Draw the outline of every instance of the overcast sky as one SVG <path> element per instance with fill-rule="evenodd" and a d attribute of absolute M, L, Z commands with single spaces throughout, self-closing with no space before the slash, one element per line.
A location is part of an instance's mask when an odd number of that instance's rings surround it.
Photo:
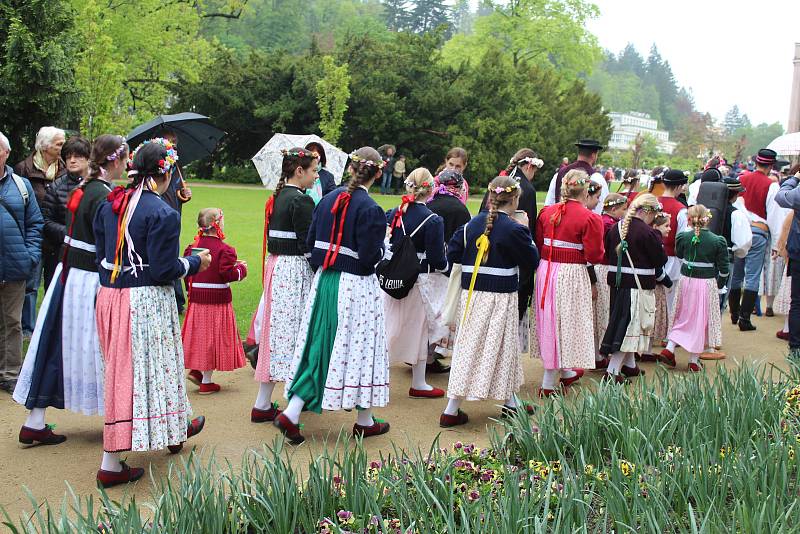
<path fill-rule="evenodd" d="M 663 58 L 669 61 L 678 84 L 691 89 L 697 108 L 719 119 L 736 103 L 754 124 L 762 122 L 780 122 L 786 129 L 793 69 L 794 42 L 800 42 L 800 0 L 592 0 L 601 10 L 601 16 L 589 24 L 589 28 L 598 38 L 601 46 L 618 54 L 630 41 L 645 58 L 654 42 Z"/>

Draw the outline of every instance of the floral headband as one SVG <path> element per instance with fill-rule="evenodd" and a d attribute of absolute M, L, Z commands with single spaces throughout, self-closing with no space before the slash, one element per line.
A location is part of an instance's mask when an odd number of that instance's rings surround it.
<path fill-rule="evenodd" d="M 613 208 L 617 206 L 626 204 L 627 203 L 627 199 L 623 197 L 622 198 L 612 199 L 606 199 L 604 203 L 604 208 L 608 209 Z"/>
<path fill-rule="evenodd" d="M 569 186 L 582 186 L 586 184 L 589 180 L 588 176 L 587 178 L 582 178 L 572 179 L 565 183 Z"/>
<path fill-rule="evenodd" d="M 412 180 L 406 180 L 403 184 L 407 187 L 416 187 L 424 189 L 424 188 L 428 188 L 432 187 L 432 184 L 427 180 L 424 181 L 418 185 Z"/>
<path fill-rule="evenodd" d="M 492 189 L 489 190 L 492 191 L 496 194 L 506 193 L 510 193 L 520 188 L 521 187 L 517 184 L 513 185 L 515 186 L 500 187 L 496 187 Z"/>
<path fill-rule="evenodd" d="M 118 159 L 125 151 L 128 147 L 126 139 L 122 136 L 122 141 L 119 147 L 113 153 L 106 156 L 106 160 L 110 162 L 110 161 L 114 161 Z"/>
<path fill-rule="evenodd" d="M 513 159 L 509 163 L 518 165 L 523 164 L 531 164 L 535 166 L 540 169 L 542 168 L 544 163 L 541 159 L 534 157 L 525 157 L 515 162 Z"/>
<path fill-rule="evenodd" d="M 164 159 L 159 160 L 159 174 L 166 175 L 177 163 L 179 158 L 176 147 L 174 143 L 164 138 L 154 138 L 145 141 L 138 146 L 130 155 L 129 160 L 129 168 L 132 169 L 128 174 L 130 175 L 139 173 L 137 169 L 133 168 L 133 162 L 136 155 L 143 146 L 150 144 L 157 144 L 165 148 L 167 153 Z"/>
<path fill-rule="evenodd" d="M 310 157 L 314 159 L 320 159 L 319 155 L 316 151 L 304 149 L 296 150 L 294 151 L 285 149 L 281 149 L 281 154 L 285 157 L 299 157 L 301 158 L 306 157 Z"/>
<path fill-rule="evenodd" d="M 660 203 L 658 203 L 654 206 L 646 205 L 640 206 L 636 209 L 638 210 L 646 212 L 652 212 L 657 214 L 662 213 L 663 207 Z"/>
<path fill-rule="evenodd" d="M 352 163 L 362 163 L 368 166 L 373 166 L 382 169 L 386 166 L 386 162 L 382 160 L 380 162 L 376 162 L 359 156 L 354 152 L 348 155 Z"/>

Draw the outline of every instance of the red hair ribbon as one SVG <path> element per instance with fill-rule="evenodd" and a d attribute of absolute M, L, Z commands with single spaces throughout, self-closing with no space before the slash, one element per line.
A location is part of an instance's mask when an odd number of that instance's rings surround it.
<path fill-rule="evenodd" d="M 78 187 L 69 194 L 66 206 L 68 211 L 72 214 L 72 219 L 69 230 L 68 235 L 61 258 L 63 267 L 61 275 L 61 282 L 65 285 L 68 268 L 67 257 L 75 224 L 75 216 L 84 194 L 84 191 L 82 187 Z"/>
<path fill-rule="evenodd" d="M 274 210 L 274 204 L 275 196 L 271 195 L 265 204 L 263 237 L 262 246 L 262 288 L 264 284 L 265 270 L 265 265 L 267 250 L 268 234 L 269 222 Z M 221 237 L 219 238 L 223 239 L 225 238 Z"/>
<path fill-rule="evenodd" d="M 331 209 L 334 218 L 329 243 L 329 247 L 324 260 L 322 268 L 324 270 L 334 264 L 340 248 L 343 235 L 343 230 L 350 201 L 352 196 L 347 192 L 341 192 L 337 197 Z M 337 225 L 337 216 L 341 210 L 341 216 L 338 220 L 338 232 L 336 231 Z"/>
<path fill-rule="evenodd" d="M 401 222 L 402 216 L 407 210 L 408 206 L 415 201 L 414 195 L 409 194 L 402 196 L 401 200 L 401 204 L 394 214 L 390 228 L 392 229 L 401 226 Z"/>

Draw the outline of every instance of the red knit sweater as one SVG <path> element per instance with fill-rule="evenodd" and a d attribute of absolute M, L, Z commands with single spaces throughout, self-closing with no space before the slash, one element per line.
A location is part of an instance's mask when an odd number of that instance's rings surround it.
<path fill-rule="evenodd" d="M 232 295 L 228 283 L 244 279 L 247 274 L 246 266 L 237 262 L 236 250 L 215 236 L 202 236 L 199 241 L 197 247 L 209 249 L 212 261 L 208 269 L 187 279 L 188 294 L 190 302 L 201 304 L 223 304 L 232 302 Z M 184 255 L 189 255 L 194 245 L 189 245 L 184 252 Z M 202 287 L 207 284 L 220 287 Z"/>

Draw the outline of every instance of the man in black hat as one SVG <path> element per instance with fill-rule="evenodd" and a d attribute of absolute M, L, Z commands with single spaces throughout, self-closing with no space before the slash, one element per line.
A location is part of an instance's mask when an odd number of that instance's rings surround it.
<path fill-rule="evenodd" d="M 604 200 L 609 191 L 607 183 L 603 176 L 594 169 L 598 157 L 599 151 L 604 148 L 598 141 L 591 139 L 582 139 L 574 144 L 578 149 L 578 155 L 577 160 L 570 164 L 562 167 L 552 178 L 544 204 L 546 206 L 560 202 L 561 198 L 561 185 L 563 177 L 571 170 L 578 169 L 587 173 L 592 181 L 596 183 L 601 187 L 601 191 L 598 203 L 594 211 L 601 215 Z"/>
<path fill-rule="evenodd" d="M 740 180 L 745 189 L 736 207 L 743 211 L 748 218 L 752 233 L 752 244 L 745 258 L 735 258 L 729 298 L 729 306 L 732 323 L 738 324 L 741 331 L 751 331 L 757 329 L 749 319 L 757 301 L 761 275 L 772 235 L 779 235 L 782 222 L 780 215 L 780 208 L 774 200 L 780 186 L 769 176 L 777 158 L 776 152 L 769 149 L 760 149 L 755 160 L 756 170 L 742 174 Z"/>

